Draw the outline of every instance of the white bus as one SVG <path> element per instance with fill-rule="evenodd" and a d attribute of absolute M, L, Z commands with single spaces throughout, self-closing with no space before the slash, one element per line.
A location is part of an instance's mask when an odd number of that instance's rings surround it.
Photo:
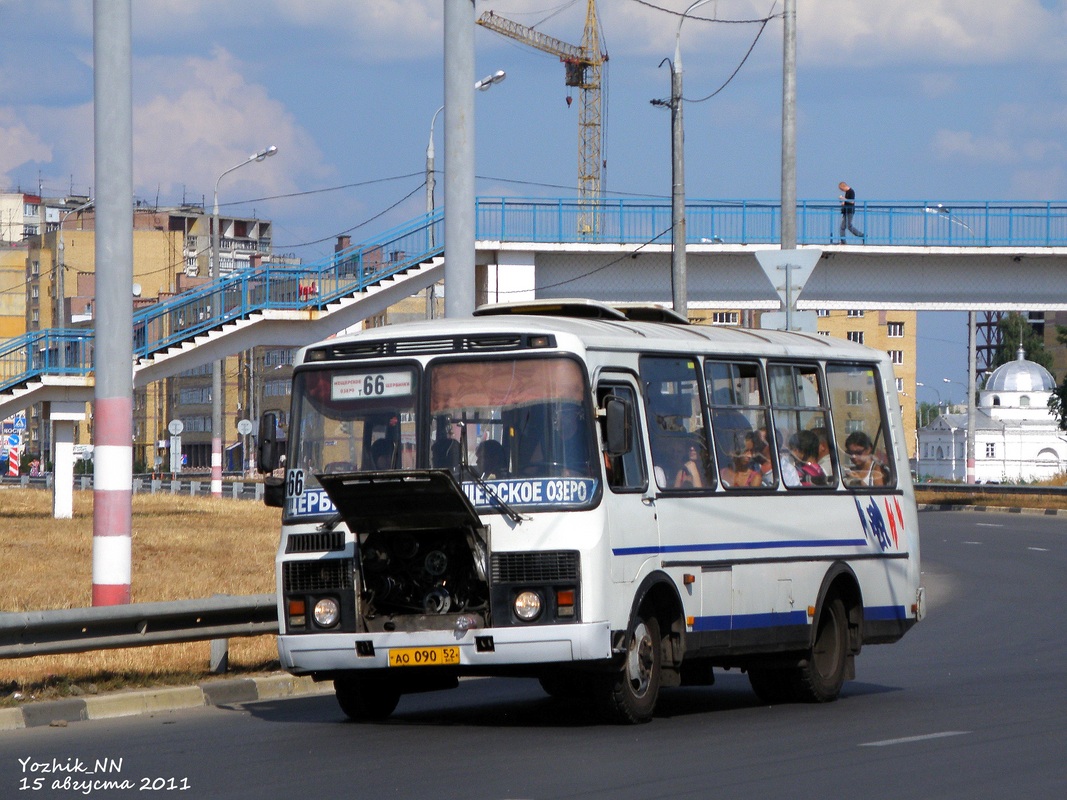
<path fill-rule="evenodd" d="M 825 336 L 696 325 L 654 306 L 616 306 L 577 300 L 480 307 L 473 318 L 392 325 L 308 346 L 298 356 L 285 435 L 276 413 L 263 416 L 260 434 L 261 468 L 284 467 L 285 478 L 269 481 L 267 503 L 284 507 L 277 565 L 280 664 L 290 672 L 333 681 L 340 707 L 352 719 L 384 719 L 405 693 L 452 687 L 464 675 L 536 676 L 549 695 L 590 698 L 607 718 L 626 723 L 651 719 L 661 687 L 712 683 L 714 667 L 745 670 L 756 693 L 767 702 L 835 700 L 863 645 L 896 642 L 923 614 L 917 517 L 891 363 L 886 354 Z"/>

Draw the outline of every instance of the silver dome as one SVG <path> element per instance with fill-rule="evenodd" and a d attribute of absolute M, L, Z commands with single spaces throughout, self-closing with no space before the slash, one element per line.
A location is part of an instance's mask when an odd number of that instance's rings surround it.
<path fill-rule="evenodd" d="M 1057 387 L 1053 376 L 1049 371 L 1037 363 L 1026 360 L 1024 351 L 1021 346 L 1017 352 L 1017 357 L 1015 361 L 1000 366 L 992 372 L 984 387 L 984 391 L 1015 392 L 1052 391 Z"/>

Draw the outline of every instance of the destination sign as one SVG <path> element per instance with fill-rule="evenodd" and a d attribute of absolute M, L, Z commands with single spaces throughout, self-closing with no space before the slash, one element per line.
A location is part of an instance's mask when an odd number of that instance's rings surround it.
<path fill-rule="evenodd" d="M 337 401 L 370 398 L 409 396 L 413 390 L 413 380 L 411 370 L 341 375 L 332 376 L 331 391 L 331 399 Z"/>

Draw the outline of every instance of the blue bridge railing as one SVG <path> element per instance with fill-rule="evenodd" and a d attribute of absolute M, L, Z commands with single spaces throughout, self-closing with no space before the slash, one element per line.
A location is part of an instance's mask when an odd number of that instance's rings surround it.
<path fill-rule="evenodd" d="M 264 309 L 320 308 L 338 298 L 359 293 L 377 282 L 444 253 L 443 212 L 439 209 L 321 261 L 297 266 L 274 263 L 236 273 L 161 303 L 138 310 L 133 317 L 134 356 L 140 360 L 224 324 Z M 882 201 L 857 201 L 854 224 L 866 234 L 862 241 L 848 233 L 847 242 L 889 246 L 953 247 L 1067 247 L 1067 203 L 959 201 L 948 204 L 922 200 Z M 672 222 L 670 199 L 605 199 L 593 204 L 570 198 L 481 197 L 476 204 L 476 238 L 480 240 L 538 243 L 670 243 Z M 87 375 L 93 370 L 93 331 L 84 327 L 32 332 L 0 343 L 0 393 L 44 375 Z M 773 200 L 687 200 L 687 243 L 777 245 L 781 237 L 781 204 Z M 798 201 L 797 243 L 822 246 L 838 242 L 841 215 L 838 201 Z"/>
<path fill-rule="evenodd" d="M 443 216 L 440 210 L 382 234 L 370 243 L 353 246 L 320 261 L 296 266 L 270 263 L 230 275 L 162 302 L 135 311 L 132 317 L 134 358 L 140 360 L 228 323 L 262 310 L 320 308 L 342 297 L 358 294 L 388 277 L 422 264 L 443 253 Z M 94 331 L 90 328 L 66 328 L 31 332 L 0 343 L 0 392 L 8 391 L 44 375 L 87 375 L 92 372 Z"/>
<path fill-rule="evenodd" d="M 960 201 L 949 204 L 922 200 L 880 201 L 856 203 L 854 225 L 865 233 L 863 241 L 846 233 L 847 242 L 886 246 L 957 247 L 1036 247 L 1067 246 L 1067 203 Z M 538 243 L 580 242 L 633 244 L 670 242 L 672 224 L 670 199 L 617 199 L 588 204 L 575 199 L 481 197 L 477 209 L 477 239 Z M 777 200 L 686 200 L 686 243 L 764 244 L 777 245 L 781 239 L 781 207 Z M 841 217 L 839 201 L 799 201 L 797 207 L 797 244 L 820 245 L 838 243 Z"/>

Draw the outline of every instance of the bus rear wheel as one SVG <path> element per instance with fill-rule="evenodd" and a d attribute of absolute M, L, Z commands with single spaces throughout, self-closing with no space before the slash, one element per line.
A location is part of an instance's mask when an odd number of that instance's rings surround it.
<path fill-rule="evenodd" d="M 833 701 L 838 697 L 847 671 L 849 652 L 847 613 L 843 601 L 837 595 L 827 598 L 819 615 L 813 644 L 799 665 L 786 668 L 749 668 L 748 673 L 751 686 L 762 701 L 771 704 L 794 702 L 822 703 Z"/>
<path fill-rule="evenodd" d="M 645 723 L 651 720 L 657 700 L 662 679 L 662 645 L 658 620 L 652 616 L 639 616 L 633 624 L 626 653 L 621 665 L 615 670 L 602 676 L 602 683 L 597 694 L 602 715 L 609 721 L 627 724 Z"/>
<path fill-rule="evenodd" d="M 384 679 L 367 676 L 345 676 L 334 679 L 335 695 L 341 709 L 349 719 L 359 722 L 381 721 L 389 717 L 398 705 L 401 693 L 396 685 Z"/>
<path fill-rule="evenodd" d="M 806 660 L 796 671 L 798 699 L 805 702 L 830 702 L 836 700 L 844 682 L 849 657 L 848 620 L 845 606 L 841 598 L 835 595 L 826 601 L 820 615 L 813 645 Z"/>

